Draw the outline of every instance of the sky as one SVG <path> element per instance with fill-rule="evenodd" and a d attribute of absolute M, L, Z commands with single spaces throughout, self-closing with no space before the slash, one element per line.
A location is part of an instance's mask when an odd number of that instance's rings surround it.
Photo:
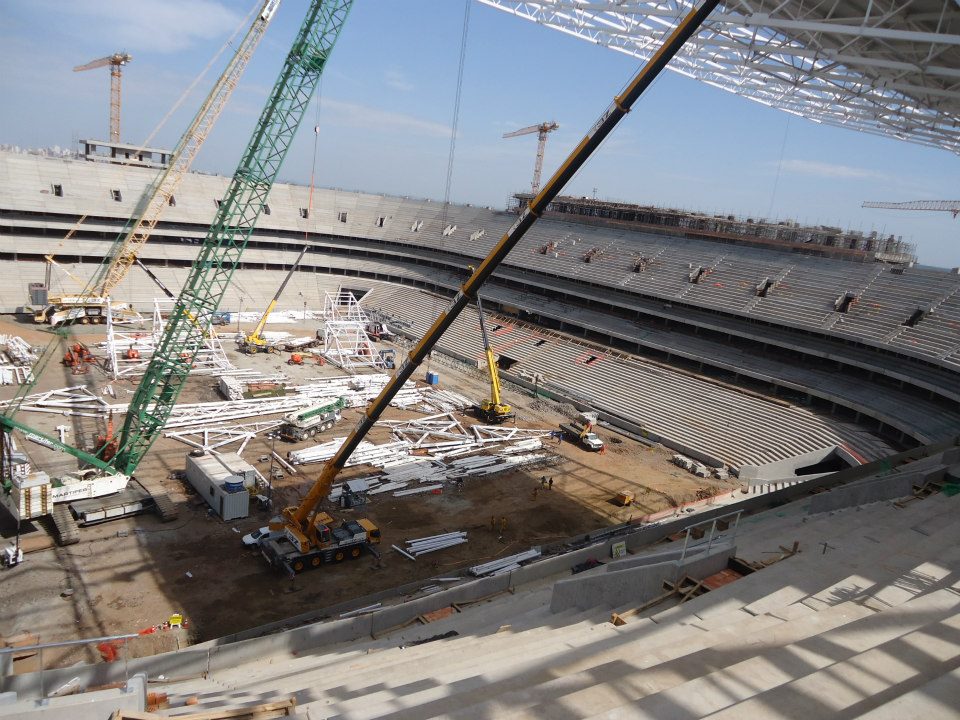
<path fill-rule="evenodd" d="M 563 193 L 756 218 L 783 219 L 898 235 L 917 245 L 921 263 L 949 267 L 960 266 L 960 220 L 946 213 L 862 209 L 862 200 L 958 200 L 960 157 L 945 151 L 812 123 L 670 72 L 662 75 Z M 109 73 L 107 68 L 74 74 L 72 67 L 123 49 L 134 57 L 123 74 L 122 140 L 141 144 L 253 9 L 252 0 L 3 0 L 0 13 L 0 143 L 29 147 L 75 147 L 78 139 L 104 139 L 108 134 Z M 357 0 L 323 76 L 321 87 L 281 172 L 281 180 L 320 186 L 440 199 L 444 196 L 465 0 Z M 561 127 L 548 138 L 543 177 L 548 177 L 637 70 L 637 60 L 473 2 L 470 15 L 451 200 L 503 209 L 513 192 L 529 189 L 537 145 L 536 135 L 502 139 L 505 132 L 554 119 Z M 232 175 L 307 7 L 307 0 L 284 0 L 227 108 L 194 163 L 194 169 Z M 225 54 L 155 136 L 152 146 L 173 147 L 222 67 Z"/>

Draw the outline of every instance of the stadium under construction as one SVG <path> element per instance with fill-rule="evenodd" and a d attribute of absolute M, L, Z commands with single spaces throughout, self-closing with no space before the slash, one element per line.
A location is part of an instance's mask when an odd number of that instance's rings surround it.
<path fill-rule="evenodd" d="M 842 3 L 829 12 L 791 3 L 765 14 L 743 3 L 478 2 L 641 58 L 642 67 L 540 188 L 546 126 L 541 127 L 533 192 L 516 192 L 499 208 L 280 182 L 280 170 L 351 10 L 352 0 L 312 0 L 233 177 L 204 173 L 192 162 L 278 10 L 278 0 L 261 1 L 195 118 L 172 151 L 119 142 L 120 68 L 132 59 L 119 53 L 77 68 L 109 67 L 117 105 L 109 140 L 83 140 L 76 152 L 0 148 L 0 395 L 1 452 L 0 718 L 569 717 L 955 718 L 959 693 L 960 271 L 919 266 L 917 246 L 891 233 L 851 231 L 779 218 L 703 213 L 565 194 L 565 185 L 666 68 L 818 121 L 958 152 L 960 104 L 955 88 L 960 9 L 954 1 L 922 0 L 908 20 Z M 771 51 L 769 64 L 808 69 L 802 81 L 761 65 L 740 45 L 746 32 Z M 864 103 L 842 95 L 854 74 Z M 922 70 L 911 70 L 923 48 L 937 46 Z M 785 87 L 757 87 L 765 71 Z"/>

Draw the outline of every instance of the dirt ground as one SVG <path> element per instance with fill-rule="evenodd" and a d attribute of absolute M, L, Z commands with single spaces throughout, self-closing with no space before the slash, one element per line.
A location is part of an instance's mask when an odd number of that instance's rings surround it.
<path fill-rule="evenodd" d="M 268 522 L 270 513 L 251 507 L 251 517 L 227 523 L 215 517 L 185 483 L 170 479 L 171 471 L 183 469 L 187 445 L 161 437 L 138 469 L 137 478 L 149 487 L 165 490 L 179 507 L 179 519 L 166 525 L 150 514 L 81 529 L 81 543 L 30 552 L 21 566 L 0 573 L 0 636 L 27 631 L 38 634 L 43 642 L 134 632 L 161 623 L 176 611 L 189 618 L 192 641 L 206 640 L 325 607 L 340 602 L 580 534 L 694 499 L 699 488 L 726 490 L 734 485 L 699 479 L 669 463 L 671 453 L 601 430 L 597 433 L 609 444 L 606 454 L 589 453 L 572 444 L 547 445 L 557 461 L 547 467 L 467 480 L 461 489 L 447 487 L 442 494 L 395 498 L 387 494 L 375 496 L 357 512 L 324 507 L 336 517 L 365 516 L 383 529 L 382 561 L 370 557 L 304 574 L 291 581 L 269 568 L 257 552 L 242 548 L 240 536 Z M 222 332 L 225 349 L 236 366 L 285 373 L 297 384 L 344 372 L 332 366 L 287 367 L 284 356 L 244 356 L 234 351 L 231 332 Z M 57 424 L 69 425 L 68 443 L 87 447 L 104 428 L 103 419 L 22 412 L 19 420 L 55 435 Z M 99 368 L 79 377 L 53 362 L 35 391 L 85 383 L 95 393 L 112 384 L 118 404 L 132 398 L 133 382 L 111 382 Z M 517 408 L 517 426 L 553 428 L 566 417 L 556 404 L 509 387 L 505 399 Z M 469 543 L 410 561 L 390 550 L 390 544 L 452 530 L 467 530 Z M 441 386 L 478 400 L 488 392 L 485 374 L 447 361 L 431 367 L 440 373 Z M 317 463 L 274 483 L 275 509 L 298 502 L 322 467 Z M 36 467 L 54 473 L 77 468 L 70 457 L 18 439 Z M 220 401 L 212 377 L 194 377 L 183 392 L 181 402 Z M 271 440 L 258 437 L 247 445 L 243 456 L 268 477 Z M 43 343 L 45 336 L 29 325 L 0 320 L 0 332 L 17 334 L 32 343 Z M 95 659 L 95 649 L 81 649 L 47 655 L 46 666 Z M 188 641 L 184 638 L 157 637 L 144 642 L 138 653 L 158 652 Z M 47 546 L 43 524 L 25 524 L 22 530 L 26 545 Z M 347 434 L 360 410 L 346 410 L 341 424 L 323 436 L 323 440 Z M 615 506 L 611 499 L 621 490 L 634 491 L 638 501 L 632 509 Z M 102 329 L 85 327 L 74 330 L 78 338 L 91 345 L 102 337 Z M 0 510 L 0 529 L 7 543 L 17 531 L 11 518 Z M 270 328 L 311 335 L 314 326 L 275 325 Z M 553 490 L 533 493 L 543 475 L 554 478 Z M 384 419 L 401 419 L 422 414 L 390 409 Z M 382 443 L 391 437 L 378 427 L 369 439 Z M 275 443 L 281 455 L 304 444 Z M 369 474 L 372 468 L 351 468 L 344 476 Z M 0 388 L 0 399 L 12 397 L 15 387 Z M 500 518 L 506 518 L 507 528 L 501 538 Z M 490 530 L 491 518 L 496 518 L 497 531 Z"/>

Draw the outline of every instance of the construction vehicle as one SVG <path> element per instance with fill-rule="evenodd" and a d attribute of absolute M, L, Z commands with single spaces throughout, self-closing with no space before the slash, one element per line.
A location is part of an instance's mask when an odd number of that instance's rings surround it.
<path fill-rule="evenodd" d="M 597 452 L 602 451 L 604 447 L 603 441 L 592 431 L 598 419 L 597 413 L 589 412 L 580 413 L 576 421 L 566 424 L 561 424 L 560 428 L 567 437 L 580 445 L 587 450 Z"/>
<path fill-rule="evenodd" d="M 35 313 L 35 321 L 55 325 L 78 322 L 101 322 L 106 315 L 105 305 L 110 304 L 114 319 L 127 319 L 132 310 L 128 304 L 111 302 L 110 295 L 125 277 L 165 211 L 225 106 L 278 8 L 280 0 L 264 0 L 258 13 L 220 76 L 171 154 L 169 165 L 147 189 L 101 265 L 80 294 L 48 298 L 48 305 Z M 75 69 L 84 70 L 109 64 L 111 68 L 111 138 L 119 142 L 119 99 L 120 67 L 131 59 L 128 55 L 119 53 Z"/>
<path fill-rule="evenodd" d="M 327 514 L 319 511 L 319 503 L 328 496 L 338 474 L 396 395 L 428 356 L 444 333 L 475 298 L 483 285 L 546 210 L 550 203 L 590 157 L 690 37 L 698 31 L 720 0 L 705 0 L 702 4 L 689 12 L 644 66 L 613 101 L 539 193 L 528 205 L 464 283 L 446 310 L 441 312 L 431 326 L 392 375 L 378 396 L 370 402 L 359 421 L 334 455 L 326 463 L 314 483 L 298 505 L 284 508 L 280 516 L 269 522 L 270 531 L 282 533 L 283 544 L 272 541 L 260 546 L 265 559 L 273 565 L 295 572 L 320 565 L 313 560 L 328 546 L 330 521 Z M 368 545 L 380 540 L 378 529 L 371 527 L 367 530 Z"/>
<path fill-rule="evenodd" d="M 305 409 L 289 413 L 285 415 L 279 432 L 282 439 L 293 442 L 297 442 L 313 437 L 318 433 L 328 430 L 341 419 L 341 411 L 346 405 L 346 399 L 341 397 L 334 402 L 311 406 Z"/>
<path fill-rule="evenodd" d="M 396 335 L 390 330 L 386 324 L 382 322 L 375 321 L 367 324 L 365 330 L 369 337 L 376 341 L 392 340 Z"/>
<path fill-rule="evenodd" d="M 301 367 L 304 363 L 304 358 L 301 353 L 293 352 L 287 361 L 287 364 L 292 366 L 296 365 Z"/>
<path fill-rule="evenodd" d="M 155 505 L 163 517 L 169 517 L 166 495 L 153 497 L 133 478 L 133 473 L 164 428 L 203 341 L 212 316 L 216 313 L 282 164 L 320 80 L 321 75 L 352 4 L 352 0 L 311 0 L 305 17 L 226 192 L 143 377 L 130 402 L 116 445 L 116 453 L 109 462 L 93 453 L 71 447 L 20 422 L 12 416 L 19 404 L 15 399 L 0 420 L 5 445 L 0 455 L 0 478 L 3 484 L 0 500 L 20 521 L 51 514 L 62 541 L 77 528 L 71 511 L 81 523 L 98 522 L 142 510 L 145 503 Z M 12 430 L 34 434 L 50 446 L 74 456 L 89 468 L 54 480 L 44 472 L 31 472 L 29 462 L 12 459 Z M 97 507 L 88 507 L 79 502 L 83 498 L 93 499 Z M 275 7 L 275 0 L 268 0 L 263 7 Z M 60 530 L 61 520 L 66 532 Z"/>
<path fill-rule="evenodd" d="M 499 424 L 516 417 L 510 406 L 501 401 L 501 388 L 497 366 L 497 361 L 492 348 L 487 330 L 480 296 L 478 294 L 476 301 L 479 316 L 481 332 L 484 346 L 487 368 L 490 381 L 490 397 L 474 407 L 474 413 L 481 419 L 490 424 Z"/>
<path fill-rule="evenodd" d="M 340 527 L 335 527 L 333 518 L 325 512 L 314 514 L 311 527 L 311 540 L 309 546 L 305 544 L 307 537 L 301 537 L 288 528 L 278 535 L 274 534 L 272 526 L 270 536 L 260 542 L 261 553 L 268 562 L 292 575 L 328 563 L 338 563 L 349 558 L 358 558 L 365 550 L 370 551 L 381 542 L 381 531 L 375 524 L 366 518 L 344 521 Z"/>
<path fill-rule="evenodd" d="M 280 297 L 292 276 L 298 268 L 302 259 L 308 250 L 308 246 L 304 246 L 295 262 L 288 272 L 283 281 L 261 316 L 253 332 L 247 335 L 238 337 L 238 349 L 242 352 L 249 354 L 254 354 L 262 352 L 276 352 L 277 348 L 266 341 L 262 336 L 263 331 L 270 315 L 275 308 Z"/>

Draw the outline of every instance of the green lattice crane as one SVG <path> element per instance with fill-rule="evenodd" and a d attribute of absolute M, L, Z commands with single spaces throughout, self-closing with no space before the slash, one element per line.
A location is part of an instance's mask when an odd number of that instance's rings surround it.
<path fill-rule="evenodd" d="M 120 472 L 131 475 L 163 429 L 204 340 L 204 334 L 220 304 L 300 124 L 354 0 L 313 0 L 208 233 L 173 309 L 165 331 L 128 409 L 119 438 L 118 450 L 112 464 Z"/>

